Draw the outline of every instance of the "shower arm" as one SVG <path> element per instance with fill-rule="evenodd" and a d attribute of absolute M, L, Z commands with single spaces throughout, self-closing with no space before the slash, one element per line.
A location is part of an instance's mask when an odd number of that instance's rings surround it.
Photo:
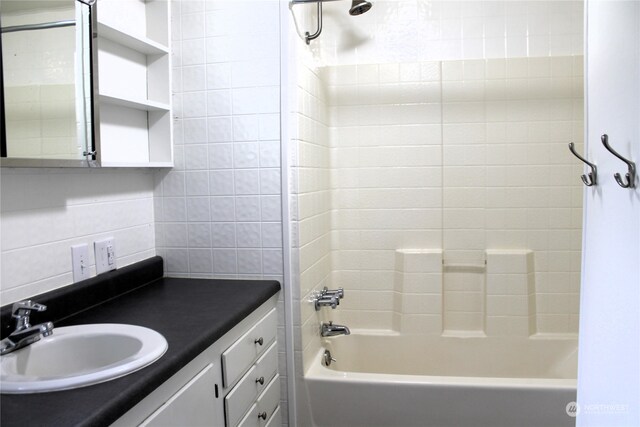
<path fill-rule="evenodd" d="M 307 45 L 309 45 L 311 40 L 318 38 L 322 31 L 322 1 L 320 0 L 321 1 L 317 1 L 317 29 L 315 33 L 311 35 L 309 32 L 305 32 L 305 41 Z"/>
<path fill-rule="evenodd" d="M 339 1 L 337 0 L 293 0 L 291 3 L 292 5 L 301 4 L 317 3 L 317 30 L 312 34 L 308 33 L 310 32 L 305 32 L 305 41 L 308 46 L 311 40 L 316 39 L 321 34 L 322 30 L 322 5 L 323 1 Z"/>
<path fill-rule="evenodd" d="M 311 40 L 318 38 L 322 31 L 323 24 L 322 21 L 322 3 L 326 1 L 340 1 L 338 0 L 292 0 L 291 5 L 293 6 L 297 4 L 304 4 L 317 3 L 317 30 L 312 34 L 308 33 L 310 32 L 305 32 L 305 41 L 308 46 Z"/>

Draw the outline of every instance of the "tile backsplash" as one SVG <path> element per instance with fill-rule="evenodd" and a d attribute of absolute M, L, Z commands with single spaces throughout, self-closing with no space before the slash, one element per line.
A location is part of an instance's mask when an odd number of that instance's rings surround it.
<path fill-rule="evenodd" d="M 153 175 L 152 171 L 127 170 L 68 169 L 22 169 L 2 168 L 0 176 L 0 191 L 2 195 L 0 226 L 1 266 L 0 297 L 2 305 L 73 283 L 71 264 L 71 245 L 85 243 L 89 245 L 91 276 L 95 275 L 95 265 L 92 247 L 94 241 L 111 236 L 115 238 L 116 250 L 116 266 L 121 267 L 155 255 L 155 242 L 153 204 Z"/>
<path fill-rule="evenodd" d="M 277 2 L 203 2 L 173 2 L 172 20 L 173 86 L 175 169 L 156 173 L 155 194 L 156 241 L 159 254 L 165 257 L 167 274 L 176 276 L 240 278 L 283 278 L 282 246 L 280 158 L 280 124 L 279 11 Z M 245 26 L 235 26 L 228 23 L 250 15 L 258 17 L 249 35 Z M 246 8 L 259 8 L 248 14 Z"/>

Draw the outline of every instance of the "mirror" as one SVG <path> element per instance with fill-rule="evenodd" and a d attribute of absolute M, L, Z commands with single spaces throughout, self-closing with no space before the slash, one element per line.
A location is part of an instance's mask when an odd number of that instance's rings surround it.
<path fill-rule="evenodd" d="M 0 37 L 2 88 L 0 92 L 2 104 L 1 160 L 3 166 L 19 166 L 23 167 L 42 166 L 91 166 L 94 158 L 93 104 L 92 93 L 93 66 L 91 45 L 94 14 L 88 0 L 46 0 L 42 1 L 2 0 L 0 4 L 0 24 L 2 28 Z"/>

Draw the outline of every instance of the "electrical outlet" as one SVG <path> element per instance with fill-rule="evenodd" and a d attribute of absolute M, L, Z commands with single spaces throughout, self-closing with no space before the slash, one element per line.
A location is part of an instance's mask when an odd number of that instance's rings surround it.
<path fill-rule="evenodd" d="M 90 264 L 89 255 L 88 244 L 80 244 L 71 246 L 72 260 L 73 283 L 90 278 L 90 270 L 89 266 Z"/>
<path fill-rule="evenodd" d="M 94 246 L 96 265 L 96 273 L 99 274 L 116 269 L 116 261 L 114 237 L 109 238 L 94 242 Z"/>

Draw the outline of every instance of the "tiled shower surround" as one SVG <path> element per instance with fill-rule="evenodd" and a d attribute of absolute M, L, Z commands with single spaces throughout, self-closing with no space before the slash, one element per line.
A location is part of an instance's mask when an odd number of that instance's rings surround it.
<path fill-rule="evenodd" d="M 297 144 L 297 169 L 302 317 L 305 359 L 316 351 L 309 343 L 318 321 L 307 300 L 312 292 L 324 286 L 345 288 L 347 295 L 337 310 L 324 310 L 321 315 L 353 328 L 386 330 L 407 333 L 518 335 L 577 332 L 582 208 L 581 166 L 570 155 L 566 145 L 573 140 L 581 152 L 583 128 L 582 56 L 371 64 L 298 69 L 304 101 L 298 106 L 300 125 Z"/>

